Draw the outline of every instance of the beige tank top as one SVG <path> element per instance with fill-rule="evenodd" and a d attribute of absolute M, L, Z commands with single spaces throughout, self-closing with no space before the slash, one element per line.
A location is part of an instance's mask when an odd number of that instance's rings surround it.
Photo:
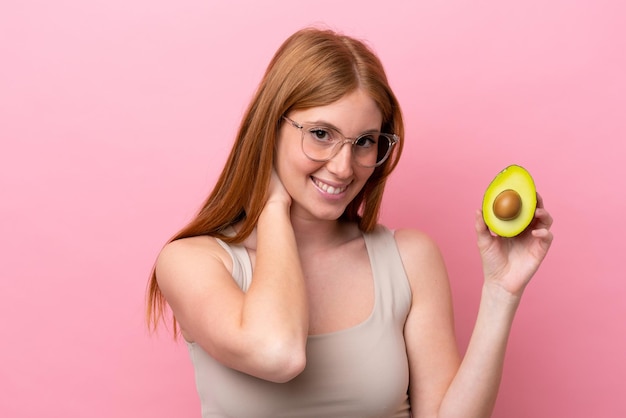
<path fill-rule="evenodd" d="M 373 311 L 365 321 L 354 327 L 332 333 L 309 336 L 307 343 L 307 362 L 305 371 L 287 383 L 273 383 L 227 368 L 210 356 L 196 343 L 189 343 L 188 347 L 195 372 L 196 384 L 201 403 L 202 417 L 267 418 L 379 417 L 410 417 L 408 390 L 409 377 L 403 330 L 411 302 L 411 291 L 392 232 L 380 225 L 373 232 L 364 234 L 365 241 L 373 272 L 375 299 Z M 219 241 L 233 258 L 233 277 L 243 291 L 248 289 L 252 276 L 251 262 L 244 246 L 228 245 Z"/>

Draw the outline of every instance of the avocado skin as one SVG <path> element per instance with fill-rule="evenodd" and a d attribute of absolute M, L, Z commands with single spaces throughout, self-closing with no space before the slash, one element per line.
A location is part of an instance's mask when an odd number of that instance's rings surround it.
<path fill-rule="evenodd" d="M 513 237 L 519 235 L 529 226 L 533 219 L 537 203 L 536 190 L 534 180 L 528 171 L 520 165 L 510 165 L 500 171 L 488 186 L 483 197 L 482 209 L 483 219 L 491 231 L 496 234 L 503 237 Z M 493 204 L 494 200 L 500 193 L 507 189 L 511 189 L 516 191 L 520 195 L 522 202 L 522 207 L 520 213 L 516 218 L 509 220 L 501 220 L 493 213 Z"/>

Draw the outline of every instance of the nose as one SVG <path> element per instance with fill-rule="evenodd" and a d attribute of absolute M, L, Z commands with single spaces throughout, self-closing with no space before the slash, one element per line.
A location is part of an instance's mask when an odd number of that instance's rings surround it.
<path fill-rule="evenodd" d="M 353 158 L 352 154 L 353 150 L 352 143 L 349 139 L 337 145 L 339 149 L 333 157 L 326 164 L 328 170 L 336 176 L 343 179 L 348 178 L 353 175 Z"/>

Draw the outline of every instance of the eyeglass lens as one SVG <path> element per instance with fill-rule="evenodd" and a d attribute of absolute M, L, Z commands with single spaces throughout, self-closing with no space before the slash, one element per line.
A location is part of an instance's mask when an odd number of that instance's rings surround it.
<path fill-rule="evenodd" d="M 341 133 L 331 128 L 308 128 L 304 127 L 302 130 L 303 150 L 306 155 L 313 160 L 324 161 L 331 159 L 336 155 L 344 144 L 348 143 L 352 143 L 352 149 L 353 157 L 358 164 L 368 167 L 374 167 L 385 160 L 389 152 L 392 145 L 392 141 L 387 134 L 376 132 L 364 134 L 353 140 L 345 138 Z"/>

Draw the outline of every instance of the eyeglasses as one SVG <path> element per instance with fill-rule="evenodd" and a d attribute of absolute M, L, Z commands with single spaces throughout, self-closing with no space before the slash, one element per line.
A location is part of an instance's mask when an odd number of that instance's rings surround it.
<path fill-rule="evenodd" d="M 331 127 L 320 125 L 300 124 L 283 115 L 282 118 L 301 131 L 302 147 L 302 151 L 309 159 L 319 162 L 325 162 L 330 160 L 337 154 L 344 144 L 348 143 L 352 145 L 352 155 L 356 163 L 363 167 L 372 168 L 381 165 L 389 156 L 393 147 L 400 139 L 397 135 L 377 132 L 371 132 L 365 133 L 355 138 L 348 138 L 336 129 Z"/>

